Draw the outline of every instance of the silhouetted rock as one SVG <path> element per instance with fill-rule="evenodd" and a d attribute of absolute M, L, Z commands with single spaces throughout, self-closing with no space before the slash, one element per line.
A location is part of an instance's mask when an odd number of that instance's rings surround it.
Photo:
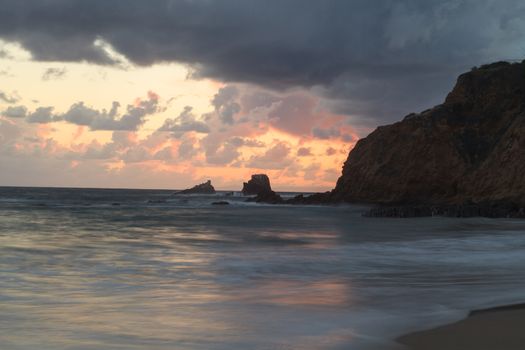
<path fill-rule="evenodd" d="M 215 194 L 216 192 L 213 186 L 212 185 L 210 180 L 207 181 L 207 182 L 197 185 L 193 187 L 192 188 L 177 192 L 174 194 Z"/>
<path fill-rule="evenodd" d="M 243 195 L 257 195 L 253 198 L 248 199 L 248 201 L 261 203 L 276 204 L 281 204 L 285 202 L 281 197 L 271 189 L 270 181 L 267 175 L 263 174 L 255 174 L 257 175 L 252 175 L 251 179 L 243 184 L 243 188 L 242 191 Z"/>
<path fill-rule="evenodd" d="M 259 193 L 272 191 L 269 178 L 266 174 L 257 174 L 251 176 L 251 178 L 248 182 L 243 184 L 242 195 L 258 195 Z"/>
<path fill-rule="evenodd" d="M 456 85 L 443 104 L 418 114 L 410 114 L 402 121 L 391 125 L 379 127 L 367 137 L 359 141 L 349 155 L 335 189 L 328 196 L 327 202 L 375 203 L 384 205 L 370 212 L 371 216 L 421 216 L 434 215 L 457 216 L 481 216 L 498 217 L 523 215 L 525 204 L 525 62 L 513 64 L 502 62 L 486 65 L 460 76 Z"/>
<path fill-rule="evenodd" d="M 263 191 L 258 194 L 254 199 L 254 201 L 258 203 L 277 204 L 284 204 L 285 202 L 281 196 L 273 191 Z"/>
<path fill-rule="evenodd" d="M 212 205 L 220 206 L 229 205 L 230 203 L 226 201 L 216 201 L 218 202 L 213 202 Z"/>
<path fill-rule="evenodd" d="M 296 204 L 300 205 L 317 204 L 329 204 L 331 203 L 330 192 L 327 192 L 323 193 L 316 193 L 308 196 L 304 196 L 303 194 L 298 195 L 286 201 L 287 204 Z"/>

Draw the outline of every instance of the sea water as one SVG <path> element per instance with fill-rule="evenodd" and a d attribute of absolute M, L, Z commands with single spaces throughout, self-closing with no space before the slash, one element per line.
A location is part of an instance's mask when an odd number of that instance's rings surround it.
<path fill-rule="evenodd" d="M 396 349 L 395 337 L 406 332 L 427 328 L 463 317 L 471 309 L 523 301 L 525 294 L 525 221 L 506 219 L 465 219 L 443 218 L 387 219 L 362 217 L 363 208 L 354 206 L 273 206 L 248 203 L 240 195 L 187 196 L 173 195 L 173 191 L 25 188 L 0 188 L 0 350 L 53 349 Z M 211 203 L 223 200 L 230 202 L 228 206 L 216 206 Z"/>

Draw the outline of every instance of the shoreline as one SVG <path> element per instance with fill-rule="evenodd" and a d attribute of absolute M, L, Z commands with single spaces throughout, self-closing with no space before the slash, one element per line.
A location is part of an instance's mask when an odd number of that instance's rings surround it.
<path fill-rule="evenodd" d="M 525 323 L 525 303 L 520 303 L 471 311 L 465 319 L 432 329 L 410 333 L 394 339 L 398 343 L 405 346 L 407 350 L 493 350 L 497 349 L 514 350 L 523 350 L 525 345 L 525 333 L 522 328 Z"/>
<path fill-rule="evenodd" d="M 397 206 L 381 205 L 372 207 L 364 216 L 371 217 L 396 218 L 433 217 L 447 217 L 468 218 L 475 217 L 498 218 L 525 218 L 525 209 L 522 204 L 511 202 L 486 202 L 488 203 L 477 204 L 423 205 L 403 205 Z"/>

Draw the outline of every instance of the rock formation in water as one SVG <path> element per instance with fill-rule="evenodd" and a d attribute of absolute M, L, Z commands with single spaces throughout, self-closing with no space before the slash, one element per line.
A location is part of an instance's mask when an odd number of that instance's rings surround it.
<path fill-rule="evenodd" d="M 251 178 L 248 182 L 244 182 L 242 192 L 243 195 L 256 195 L 262 192 L 267 192 L 272 191 L 269 178 L 266 174 L 256 174 L 251 176 Z"/>
<path fill-rule="evenodd" d="M 284 202 L 280 195 L 276 193 L 271 189 L 270 180 L 266 174 L 255 174 L 257 175 L 252 175 L 251 179 L 243 184 L 243 188 L 242 191 L 243 195 L 257 195 L 252 199 L 249 201 L 254 201 L 259 203 L 280 204 Z"/>
<path fill-rule="evenodd" d="M 207 181 L 207 182 L 197 185 L 193 187 L 192 188 L 177 192 L 174 194 L 215 194 L 216 192 L 213 186 L 212 185 L 210 180 Z"/>
<path fill-rule="evenodd" d="M 316 199 L 318 203 L 348 202 L 381 204 L 386 206 L 374 210 L 370 214 L 376 216 L 414 216 L 433 215 L 466 216 L 524 216 L 525 198 L 525 62 L 519 63 L 500 62 L 482 66 L 460 76 L 453 90 L 448 95 L 444 103 L 421 113 L 408 115 L 401 121 L 391 125 L 379 127 L 367 137 L 359 141 L 349 155 L 335 189 L 326 194 L 318 194 Z M 302 202 L 309 201 L 307 196 Z"/>

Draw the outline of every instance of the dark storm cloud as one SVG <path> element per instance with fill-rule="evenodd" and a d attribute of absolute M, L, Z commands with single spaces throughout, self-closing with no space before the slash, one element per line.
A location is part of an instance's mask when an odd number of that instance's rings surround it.
<path fill-rule="evenodd" d="M 383 0 L 221 0 L 152 0 L 148 1 L 128 0 L 1 0 L 0 37 L 19 42 L 38 60 L 57 61 L 87 61 L 102 64 L 115 64 L 119 62 L 107 49 L 108 45 L 135 64 L 146 65 L 166 61 L 177 61 L 192 65 L 196 76 L 212 77 L 228 81 L 248 82 L 275 88 L 325 86 L 324 95 L 334 103 L 333 107 L 360 118 L 373 115 L 382 120 L 388 119 L 390 114 L 406 112 L 442 98 L 457 73 L 472 65 L 497 59 L 521 58 L 525 53 L 523 38 L 525 31 L 525 4 L 518 0 L 499 1 L 493 0 L 401 0 L 397 1 Z M 231 123 L 230 110 L 225 109 L 224 122 Z"/>

